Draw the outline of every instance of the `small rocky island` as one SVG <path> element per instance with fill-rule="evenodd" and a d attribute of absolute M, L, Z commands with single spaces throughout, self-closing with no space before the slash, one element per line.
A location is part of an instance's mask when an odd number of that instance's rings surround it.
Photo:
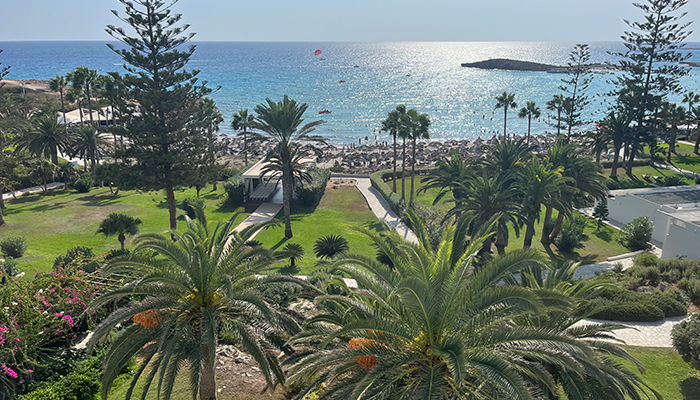
<path fill-rule="evenodd" d="M 499 58 L 470 63 L 462 63 L 461 66 L 466 67 L 484 69 L 495 69 L 515 71 L 530 71 L 556 73 L 565 73 L 570 68 L 567 66 L 562 66 L 533 62 Z M 609 69 L 610 67 L 603 64 L 588 64 L 587 69 L 598 72 L 602 70 Z"/>

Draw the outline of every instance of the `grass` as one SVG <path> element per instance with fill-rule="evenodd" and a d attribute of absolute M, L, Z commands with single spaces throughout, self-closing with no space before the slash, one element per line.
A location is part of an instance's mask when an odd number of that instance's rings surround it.
<path fill-rule="evenodd" d="M 152 192 L 120 191 L 118 196 L 111 195 L 108 188 L 95 188 L 90 193 L 80 194 L 70 191 L 54 189 L 47 192 L 28 194 L 6 202 L 8 208 L 4 211 L 6 223 L 0 227 L 0 238 L 19 236 L 26 238 L 28 249 L 26 254 L 18 260 L 21 271 L 26 272 L 26 276 L 31 277 L 35 271 L 45 272 L 52 268 L 54 258 L 66 252 L 70 248 L 76 246 L 92 247 L 96 254 L 121 247 L 116 237 L 107 237 L 95 234 L 100 222 L 109 214 L 115 212 L 126 213 L 143 221 L 140 227 L 140 233 L 166 233 L 169 229 L 169 218 L 165 196 L 162 192 Z M 234 210 L 229 208 L 222 208 L 218 206 L 224 191 L 220 189 L 216 192 L 202 190 L 201 199 L 205 202 L 209 224 L 213 226 L 220 220 L 229 220 Z M 179 202 L 187 197 L 196 195 L 194 189 L 176 191 L 176 198 Z M 183 216 L 178 223 L 179 230 L 186 229 Z M 239 222 L 247 216 L 250 210 L 238 217 Z M 127 249 L 133 238 L 127 238 Z"/>
<path fill-rule="evenodd" d="M 700 374 L 687 363 L 683 361 L 680 355 L 672 348 L 660 348 L 628 346 L 626 348 L 632 356 L 641 362 L 646 368 L 646 374 L 641 375 L 644 381 L 650 386 L 656 390 L 663 396 L 664 400 L 691 400 L 700 399 Z M 629 368 L 632 368 L 631 364 L 626 363 Z"/>
<path fill-rule="evenodd" d="M 337 189 L 328 188 L 318 206 L 314 208 L 293 208 L 291 218 L 294 237 L 289 240 L 284 238 L 283 215 L 279 214 L 280 225 L 262 232 L 256 237 L 264 246 L 274 250 L 283 249 L 287 242 L 297 243 L 303 247 L 305 256 L 296 261 L 298 270 L 293 272 L 306 275 L 312 273 L 315 268 L 317 261 L 313 251 L 313 245 L 318 238 L 332 234 L 340 234 L 348 240 L 351 253 L 370 255 L 377 253 L 370 239 L 360 232 L 356 232 L 353 228 L 364 227 L 374 230 L 382 229 L 382 225 L 368 207 L 362 194 L 354 188 L 341 187 Z"/>
<path fill-rule="evenodd" d="M 675 166 L 685 170 L 691 171 L 700 174 L 700 155 L 694 154 L 693 152 L 694 146 L 682 143 L 676 143 L 676 154 L 672 154 L 671 159 L 671 163 Z M 668 149 L 668 145 L 662 145 L 658 147 Z"/>
<path fill-rule="evenodd" d="M 632 172 L 636 179 L 646 184 L 651 183 L 656 183 L 653 177 L 658 176 L 662 177 L 674 175 L 679 176 L 685 180 L 687 184 L 691 185 L 695 184 L 694 180 L 685 176 L 682 174 L 661 168 L 654 167 L 654 166 L 647 165 L 645 166 L 638 166 L 634 167 Z M 624 168 L 620 167 L 617 172 L 618 178 L 621 181 L 629 179 Z M 652 176 L 651 182 L 646 181 L 643 177 L 648 174 Z M 612 169 L 606 169 L 605 172 L 606 176 L 610 175 Z"/>

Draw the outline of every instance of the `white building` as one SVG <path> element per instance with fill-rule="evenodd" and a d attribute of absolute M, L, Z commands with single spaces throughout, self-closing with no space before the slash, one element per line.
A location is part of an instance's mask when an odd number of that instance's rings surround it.
<path fill-rule="evenodd" d="M 257 202 L 267 202 L 274 197 L 278 190 L 281 192 L 282 185 L 280 181 L 281 175 L 269 172 L 264 175 L 262 172 L 268 163 L 261 159 L 242 174 L 242 178 L 244 186 L 244 192 L 246 197 L 246 201 Z M 314 166 L 315 166 L 315 158 L 307 157 L 299 161 L 305 171 Z M 281 198 L 281 195 L 276 197 Z"/>
<path fill-rule="evenodd" d="M 617 190 L 611 191 L 608 201 L 609 219 L 614 223 L 624 225 L 641 216 L 648 216 L 654 225 L 652 240 L 654 244 L 662 248 L 662 258 L 670 258 L 681 256 L 686 256 L 691 259 L 700 259 L 700 186 L 677 186 L 669 187 Z"/>

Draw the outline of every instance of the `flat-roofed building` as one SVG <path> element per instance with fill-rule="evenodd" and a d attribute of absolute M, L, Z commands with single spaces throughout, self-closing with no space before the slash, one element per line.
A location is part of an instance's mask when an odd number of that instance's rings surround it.
<path fill-rule="evenodd" d="M 246 200 L 252 202 L 269 202 L 273 197 L 280 200 L 282 196 L 274 196 L 277 192 L 282 190 L 281 177 L 281 173 L 269 172 L 262 174 L 268 164 L 264 158 L 253 165 L 243 173 L 242 178 Z M 303 167 L 304 173 L 316 165 L 315 158 L 311 157 L 301 158 L 299 162 Z"/>

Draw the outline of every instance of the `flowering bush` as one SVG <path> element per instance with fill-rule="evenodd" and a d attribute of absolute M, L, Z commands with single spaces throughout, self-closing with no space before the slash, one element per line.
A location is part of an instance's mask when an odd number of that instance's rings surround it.
<path fill-rule="evenodd" d="M 98 292 L 98 288 L 86 281 L 83 271 L 68 273 L 60 270 L 49 273 L 38 275 L 31 281 L 12 281 L 5 285 L 0 286 L 0 331 L 0 398 L 3 394 L 14 393 L 17 386 L 23 383 L 41 363 L 46 354 L 56 348 L 69 347 L 73 339 L 79 334 L 87 330 L 86 318 L 91 314 L 86 313 L 87 304 Z"/>

